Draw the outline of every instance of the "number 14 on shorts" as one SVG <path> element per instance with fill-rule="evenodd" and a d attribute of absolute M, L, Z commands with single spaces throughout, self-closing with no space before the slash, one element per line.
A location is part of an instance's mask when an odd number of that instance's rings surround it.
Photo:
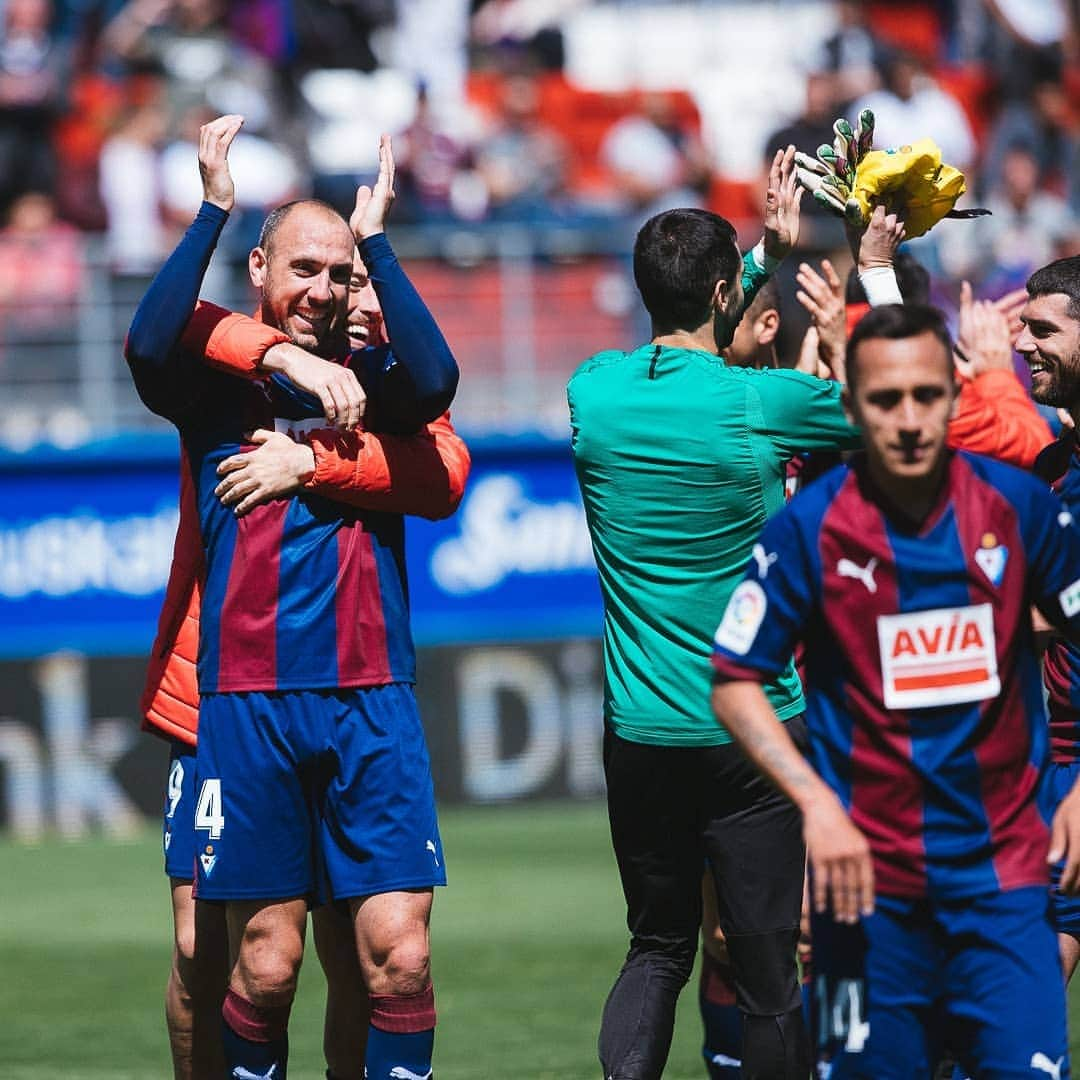
<path fill-rule="evenodd" d="M 197 801 L 195 815 L 195 830 L 208 830 L 210 839 L 219 839 L 223 832 L 225 821 L 223 813 L 221 782 L 219 778 L 208 778 L 202 782 Z"/>

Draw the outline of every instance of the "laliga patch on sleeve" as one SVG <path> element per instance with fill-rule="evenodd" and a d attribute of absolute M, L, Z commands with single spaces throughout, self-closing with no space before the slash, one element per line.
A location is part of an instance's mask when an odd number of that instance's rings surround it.
<path fill-rule="evenodd" d="M 1071 618 L 1080 611 L 1080 579 L 1077 579 L 1060 592 L 1058 597 L 1064 614 L 1067 618 Z"/>
<path fill-rule="evenodd" d="M 753 644 L 767 609 L 766 595 L 758 581 L 744 580 L 737 587 L 732 595 L 714 640 L 716 646 L 741 656 L 746 654 Z"/>

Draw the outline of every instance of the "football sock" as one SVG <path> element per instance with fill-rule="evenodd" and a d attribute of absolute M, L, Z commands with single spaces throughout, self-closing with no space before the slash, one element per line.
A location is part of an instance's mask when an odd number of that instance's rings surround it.
<path fill-rule="evenodd" d="M 708 951 L 703 949 L 699 990 L 699 1004 L 704 1030 L 703 1054 L 709 1075 L 712 1080 L 735 1080 L 739 1077 L 743 1032 L 742 1015 L 735 1002 L 735 993 L 730 966 L 715 959 Z"/>
<path fill-rule="evenodd" d="M 371 995 L 371 1016 L 366 1055 L 366 1073 L 368 1080 L 428 1080 L 432 1075 L 432 1058 L 436 1015 L 433 988 L 430 983 L 423 991 L 409 995 Z"/>
<path fill-rule="evenodd" d="M 291 1005 L 261 1008 L 229 989 L 222 1008 L 224 1053 L 230 1077 L 240 1080 L 286 1080 L 288 1051 L 287 1027 Z"/>

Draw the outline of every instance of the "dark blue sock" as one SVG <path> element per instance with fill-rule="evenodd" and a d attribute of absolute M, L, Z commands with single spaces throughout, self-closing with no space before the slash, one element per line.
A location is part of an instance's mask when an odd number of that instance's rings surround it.
<path fill-rule="evenodd" d="M 409 995 L 371 995 L 371 1018 L 365 1059 L 367 1080 L 429 1080 L 432 1076 L 432 1064 L 435 1018 L 433 989 L 430 984 L 423 991 Z"/>
<path fill-rule="evenodd" d="M 229 989 L 222 1010 L 223 1023 L 222 1027 L 224 1055 L 231 1080 L 286 1080 L 288 1053 L 287 1025 L 290 1007 L 260 1008 Z"/>
<path fill-rule="evenodd" d="M 742 1015 L 735 1003 L 735 996 L 730 967 L 715 960 L 708 952 L 703 950 L 699 996 L 699 1005 L 704 1028 L 703 1055 L 711 1080 L 735 1080 L 739 1077 L 743 1032 Z"/>

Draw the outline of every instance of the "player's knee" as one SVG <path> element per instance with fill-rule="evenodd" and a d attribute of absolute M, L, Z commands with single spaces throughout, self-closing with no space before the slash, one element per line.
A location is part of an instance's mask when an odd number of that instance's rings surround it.
<path fill-rule="evenodd" d="M 377 976 L 372 981 L 380 994 L 409 995 L 421 992 L 430 983 L 430 956 L 426 933 L 406 936 L 391 944 L 372 957 Z"/>
<path fill-rule="evenodd" d="M 244 997 L 259 1006 L 280 1005 L 292 1000 L 295 992 L 303 948 L 301 937 L 274 937 L 267 934 L 245 935 L 237 965 L 237 974 Z"/>
<path fill-rule="evenodd" d="M 799 928 L 750 935 L 737 936 L 728 938 L 728 950 L 734 972 L 740 1007 L 747 1013 L 769 1016 L 781 1015 L 799 1007 L 801 1001 L 795 954 Z"/>

